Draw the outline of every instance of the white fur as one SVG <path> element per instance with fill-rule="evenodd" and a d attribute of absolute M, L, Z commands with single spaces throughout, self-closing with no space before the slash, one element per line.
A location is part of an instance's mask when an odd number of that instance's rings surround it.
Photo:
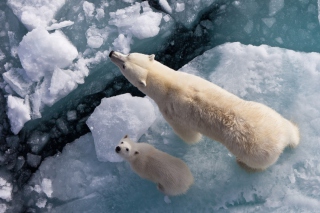
<path fill-rule="evenodd" d="M 166 195 L 173 196 L 183 194 L 189 189 L 193 182 L 193 177 L 187 165 L 181 160 L 157 149 L 150 145 L 146 143 L 136 143 L 131 140 L 125 136 L 120 142 L 118 146 L 120 149 L 117 153 L 127 161 L 130 163 L 132 169 L 141 177 L 149 180 L 157 184 L 158 189 Z"/>
<path fill-rule="evenodd" d="M 156 61 L 153 56 L 136 53 L 126 55 L 116 52 L 110 54 L 111 60 L 119 67 L 123 75 L 135 86 L 144 93 L 153 99 L 157 104 L 163 116 L 181 138 L 188 143 L 194 143 L 200 140 L 202 134 L 222 143 L 237 157 L 237 162 L 242 166 L 249 169 L 260 170 L 265 169 L 277 161 L 278 157 L 286 146 L 296 147 L 299 143 L 299 132 L 298 127 L 283 117 L 272 109 L 262 104 L 243 100 L 227 91 L 208 81 L 196 76 L 174 70 Z"/>

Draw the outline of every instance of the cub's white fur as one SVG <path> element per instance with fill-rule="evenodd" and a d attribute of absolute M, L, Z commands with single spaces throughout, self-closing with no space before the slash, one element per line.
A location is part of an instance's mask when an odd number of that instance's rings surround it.
<path fill-rule="evenodd" d="M 283 117 L 272 109 L 262 104 L 250 101 L 245 101 L 214 84 L 206 80 L 196 76 L 174 70 L 154 60 L 154 55 L 146 55 L 137 53 L 133 53 L 126 55 L 112 51 L 109 55 L 111 59 L 120 69 L 123 75 L 135 86 L 144 93 L 153 99 L 157 104 L 163 116 L 181 138 L 188 143 L 194 143 L 200 140 L 202 134 L 222 143 L 237 157 L 237 162 L 242 166 L 249 169 L 260 170 L 265 169 L 277 161 L 278 157 L 286 146 L 296 147 L 299 143 L 299 132 L 298 127 Z"/>
<path fill-rule="evenodd" d="M 130 163 L 132 169 L 141 177 L 149 180 L 157 184 L 157 188 L 166 195 L 173 196 L 183 194 L 187 191 L 192 184 L 194 179 L 187 165 L 181 160 L 155 148 L 151 145 L 146 143 L 136 143 L 131 140 L 128 136 L 125 136 L 118 145 L 115 150 L 120 156 Z"/>

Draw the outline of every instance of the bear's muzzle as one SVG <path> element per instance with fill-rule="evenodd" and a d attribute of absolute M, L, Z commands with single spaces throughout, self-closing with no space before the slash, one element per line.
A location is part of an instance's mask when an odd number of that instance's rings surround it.
<path fill-rule="evenodd" d="M 118 145 L 115 149 L 115 150 L 118 154 L 121 150 L 121 149 Z"/>

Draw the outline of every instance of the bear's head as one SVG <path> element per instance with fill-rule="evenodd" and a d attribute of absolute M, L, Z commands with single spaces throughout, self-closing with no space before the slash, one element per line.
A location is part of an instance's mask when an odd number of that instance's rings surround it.
<path fill-rule="evenodd" d="M 127 78 L 129 82 L 139 89 L 143 88 L 147 86 L 147 80 L 148 70 L 154 60 L 155 55 L 148 55 L 137 53 L 133 53 L 126 55 L 120 53 L 115 51 L 111 51 L 109 55 L 110 58 L 112 62 L 118 66 L 122 74 Z"/>
<path fill-rule="evenodd" d="M 127 136 L 129 135 L 125 135 L 120 141 L 120 142 L 117 147 L 116 145 L 115 152 L 118 154 L 124 159 L 129 161 L 133 159 L 139 154 L 138 150 L 135 149 L 134 142 Z"/>

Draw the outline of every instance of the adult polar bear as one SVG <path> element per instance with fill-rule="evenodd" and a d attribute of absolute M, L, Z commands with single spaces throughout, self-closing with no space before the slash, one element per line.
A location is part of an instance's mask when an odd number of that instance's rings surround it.
<path fill-rule="evenodd" d="M 126 55 L 113 51 L 109 53 L 110 60 L 119 67 L 123 75 L 136 87 L 155 101 L 158 106 L 161 113 L 174 130 L 182 139 L 188 143 L 194 143 L 200 140 L 202 134 L 222 143 L 235 155 L 240 166 L 252 170 L 263 170 L 275 163 L 286 146 L 296 147 L 299 143 L 299 128 L 272 109 L 262 104 L 250 101 L 245 101 L 214 84 L 206 80 L 196 76 L 174 70 L 158 62 L 154 59 L 154 55 L 146 55 L 138 53 L 133 53 Z"/>

